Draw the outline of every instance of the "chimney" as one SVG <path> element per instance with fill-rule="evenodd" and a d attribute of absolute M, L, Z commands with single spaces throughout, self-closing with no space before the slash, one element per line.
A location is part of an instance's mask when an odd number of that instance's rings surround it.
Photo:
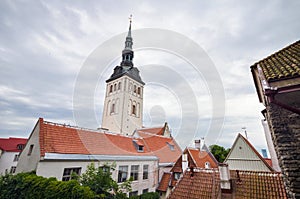
<path fill-rule="evenodd" d="M 188 161 L 187 154 L 182 154 L 182 172 L 184 172 L 188 167 Z"/>
<path fill-rule="evenodd" d="M 228 164 L 224 163 L 219 163 L 219 164 L 218 168 L 219 166 L 220 178 L 220 183 L 221 189 L 223 193 L 226 192 L 231 192 L 231 185 L 230 174 Z"/>
<path fill-rule="evenodd" d="M 195 148 L 199 150 L 200 150 L 200 144 L 201 146 L 200 142 L 201 143 L 200 139 L 197 139 L 193 142 L 195 142 Z"/>

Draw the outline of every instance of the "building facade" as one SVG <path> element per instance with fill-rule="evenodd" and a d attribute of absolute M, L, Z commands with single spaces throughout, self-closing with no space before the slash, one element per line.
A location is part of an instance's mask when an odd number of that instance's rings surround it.
<path fill-rule="evenodd" d="M 300 105 L 300 40 L 271 55 L 266 58 L 259 61 L 251 66 L 251 70 L 259 100 L 267 108 L 262 112 L 266 120 L 275 150 L 283 176 L 287 192 L 289 198 L 300 198 L 300 171 L 299 173 L 300 158 Z"/>
<path fill-rule="evenodd" d="M 27 139 L 23 138 L 15 138 L 9 137 L 11 138 L 0 138 L 0 175 L 4 175 L 6 173 L 15 173 L 17 164 L 19 158 L 19 154 L 23 149 L 24 148 L 27 141 Z"/>

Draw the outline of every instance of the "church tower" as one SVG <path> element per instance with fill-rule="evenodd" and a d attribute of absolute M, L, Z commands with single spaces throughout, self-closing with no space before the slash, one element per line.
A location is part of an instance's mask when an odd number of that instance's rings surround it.
<path fill-rule="evenodd" d="M 133 61 L 134 53 L 132 49 L 133 41 L 132 43 L 131 28 L 131 17 L 130 19 L 129 30 L 126 38 L 124 51 L 123 49 L 122 54 L 122 60 L 119 66 L 115 66 L 113 73 L 107 81 L 106 79 L 106 91 L 103 111 L 102 124 L 102 128 L 106 128 L 109 131 L 126 135 L 132 135 L 135 129 L 138 129 L 142 127 L 143 109 L 143 87 L 145 84 L 142 80 L 139 74 L 139 70 L 134 66 Z"/>

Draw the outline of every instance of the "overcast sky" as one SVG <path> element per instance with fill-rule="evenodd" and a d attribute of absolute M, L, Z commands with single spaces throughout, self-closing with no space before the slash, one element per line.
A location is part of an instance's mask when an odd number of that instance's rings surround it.
<path fill-rule="evenodd" d="M 210 1 L 50 1 L 9 1 L 1 0 L 0 6 L 0 137 L 28 137 L 39 117 L 43 117 L 47 121 L 77 125 L 94 129 L 101 126 L 102 108 L 104 98 L 105 81 L 111 74 L 114 66 L 120 63 L 121 52 L 124 47 L 125 35 L 128 28 L 128 15 L 133 14 L 133 48 L 138 47 L 135 52 L 134 65 L 140 69 L 142 78 L 145 82 L 144 105 L 144 126 L 158 126 L 167 121 L 174 135 L 182 147 L 190 145 L 195 137 L 209 137 L 212 119 L 216 119 L 222 128 L 216 129 L 209 144 L 217 143 L 226 147 L 230 147 L 241 128 L 246 126 L 250 142 L 258 149 L 267 148 L 261 123 L 263 106 L 259 103 L 249 67 L 256 62 L 292 43 L 299 39 L 300 25 L 300 2 L 287 0 L 256 1 L 222 1 L 218 3 Z M 159 29 L 183 42 L 179 44 L 166 39 L 162 44 L 162 49 L 153 41 L 152 49 L 143 48 L 145 43 L 160 37 L 154 32 Z M 211 60 L 197 66 L 191 67 L 194 52 L 199 52 L 189 44 L 194 43 L 204 51 L 199 57 Z M 94 102 L 83 106 L 76 104 L 81 93 L 76 93 L 78 87 L 90 90 L 88 98 Z M 84 121 L 76 118 L 76 107 L 82 110 L 92 110 L 94 120 L 87 115 L 81 115 Z M 213 110 L 222 110 L 222 103 L 225 107 L 225 114 L 213 116 Z M 97 67 L 93 74 L 86 71 L 92 61 Z M 222 92 L 214 89 L 212 85 L 220 80 Z M 113 58 L 109 64 L 99 66 L 102 60 L 111 57 Z M 174 52 L 166 51 L 169 46 L 173 43 Z M 188 49 L 179 54 L 173 53 L 181 49 Z M 88 83 L 89 77 L 95 78 Z"/>

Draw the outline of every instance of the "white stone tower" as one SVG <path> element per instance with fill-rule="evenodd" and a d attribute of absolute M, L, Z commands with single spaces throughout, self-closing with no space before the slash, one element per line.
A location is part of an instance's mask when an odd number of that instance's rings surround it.
<path fill-rule="evenodd" d="M 123 49 L 122 54 L 122 61 L 119 66 L 115 66 L 113 73 L 107 81 L 106 79 L 106 91 L 103 111 L 102 124 L 102 128 L 108 129 L 109 131 L 126 135 L 132 135 L 135 129 L 138 129 L 142 127 L 143 109 L 143 87 L 145 84 L 142 80 L 139 74 L 139 70 L 133 66 L 133 61 L 134 53 L 132 49 L 133 44 L 131 34 L 131 18 L 130 20 L 129 29 L 128 34 L 126 38 L 124 51 Z"/>

